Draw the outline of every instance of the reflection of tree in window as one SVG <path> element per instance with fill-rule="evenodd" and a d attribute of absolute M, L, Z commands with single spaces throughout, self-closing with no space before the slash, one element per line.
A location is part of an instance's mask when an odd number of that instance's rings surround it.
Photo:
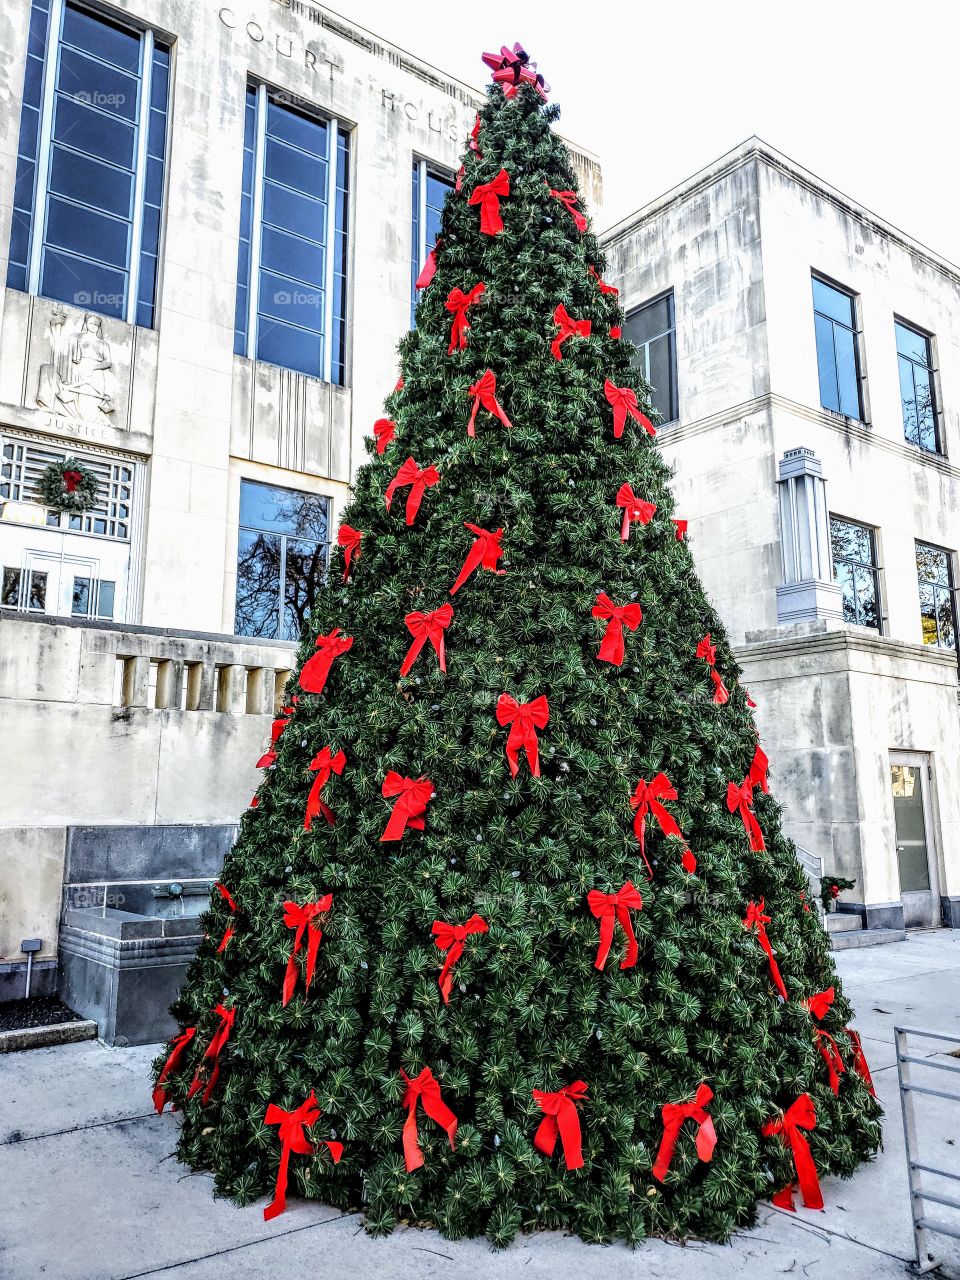
<path fill-rule="evenodd" d="M 328 519 L 327 500 L 314 495 L 246 481 L 241 485 L 241 498 L 235 633 L 266 638 L 298 639 L 311 611 L 326 568 L 328 545 Z"/>
<path fill-rule="evenodd" d="M 879 577 L 876 559 L 876 541 L 873 529 L 831 515 L 830 520 L 831 545 L 834 567 L 834 579 L 841 586 L 844 618 L 847 622 L 880 630 L 881 622 L 879 602 Z"/>
<path fill-rule="evenodd" d="M 956 622 L 954 608 L 952 569 L 949 553 L 942 549 L 917 542 L 916 551 L 923 642 L 945 648 L 956 648 Z"/>
<path fill-rule="evenodd" d="M 899 321 L 895 325 L 904 433 L 907 440 L 925 451 L 940 452 L 937 428 L 937 410 L 933 379 L 932 347 L 928 336 Z"/>
<path fill-rule="evenodd" d="M 848 293 L 814 277 L 812 281 L 816 340 L 821 406 L 850 418 L 862 419 L 860 354 L 854 298 Z"/>

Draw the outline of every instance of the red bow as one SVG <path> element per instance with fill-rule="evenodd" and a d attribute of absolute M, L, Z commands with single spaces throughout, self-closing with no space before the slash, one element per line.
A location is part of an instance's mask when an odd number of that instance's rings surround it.
<path fill-rule="evenodd" d="M 453 354 L 454 350 L 461 350 L 467 347 L 466 331 L 471 327 L 466 315 L 467 309 L 478 301 L 486 289 L 482 282 L 477 284 L 467 294 L 457 287 L 449 293 L 445 306 L 447 310 L 454 315 L 447 355 Z"/>
<path fill-rule="evenodd" d="M 695 654 L 697 658 L 705 661 L 711 666 L 715 663 L 716 657 L 716 649 L 711 640 L 711 634 L 707 633 L 702 640 L 698 643 Z"/>
<path fill-rule="evenodd" d="M 542 101 L 546 102 L 549 86 L 542 75 L 536 72 L 536 63 L 529 60 L 529 56 L 519 43 L 515 43 L 512 49 L 502 45 L 500 53 L 483 53 L 482 59 L 486 65 L 492 69 L 492 80 L 503 87 L 504 97 L 511 98 L 517 93 L 520 84 L 529 84 L 535 88 Z"/>
<path fill-rule="evenodd" d="M 835 1097 L 839 1092 L 839 1076 L 846 1070 L 835 1039 L 827 1032 L 821 1028 L 814 1028 L 814 1042 L 827 1068 L 829 1085 Z"/>
<path fill-rule="evenodd" d="M 676 541 L 684 541 L 688 526 L 688 521 L 685 519 L 672 518 L 672 522 L 675 526 Z"/>
<path fill-rule="evenodd" d="M 71 494 L 75 492 L 83 477 L 82 472 L 73 469 L 63 471 L 62 475 L 65 486 L 66 493 Z"/>
<path fill-rule="evenodd" d="M 710 669 L 710 673 L 715 689 L 713 701 L 718 705 L 724 705 L 728 700 L 729 694 L 719 674 L 715 669 L 716 653 L 716 648 L 711 641 L 711 634 L 707 633 L 698 644 L 696 651 L 696 657 L 707 662 Z"/>
<path fill-rule="evenodd" d="M 215 887 L 218 891 L 221 897 L 227 904 L 232 913 L 237 910 L 236 903 L 228 889 L 220 882 L 216 882 Z"/>
<path fill-rule="evenodd" d="M 493 533 L 468 522 L 464 522 L 464 526 L 478 536 L 468 552 L 464 563 L 449 593 L 454 595 L 473 572 L 479 567 L 502 576 L 506 572 L 496 568 L 498 559 L 502 557 L 503 551 L 500 540 L 503 534 L 502 526 Z"/>
<path fill-rule="evenodd" d="M 557 305 L 553 318 L 559 330 L 551 343 L 550 350 L 558 361 L 563 359 L 561 349 L 562 343 L 571 337 L 590 337 L 592 326 L 591 320 L 573 320 L 562 303 Z"/>
<path fill-rule="evenodd" d="M 468 200 L 469 205 L 480 205 L 480 230 L 482 234 L 495 235 L 503 231 L 504 225 L 499 210 L 500 198 L 510 196 L 510 178 L 507 171 L 502 168 L 495 178 L 489 182 L 475 187 Z"/>
<path fill-rule="evenodd" d="M 352 560 L 355 554 L 358 562 L 361 554 L 361 543 L 363 532 L 355 529 L 348 525 L 344 524 L 339 527 L 337 539 L 338 545 L 344 549 L 344 562 L 343 581 L 347 580 L 350 572 Z"/>
<path fill-rule="evenodd" d="M 818 1209 L 824 1207 L 816 1169 L 806 1137 L 801 1130 L 812 1130 L 816 1124 L 816 1114 L 814 1105 L 808 1094 L 804 1093 L 794 1102 L 781 1119 L 768 1122 L 761 1130 L 763 1136 L 768 1137 L 780 1134 L 791 1149 L 804 1207 Z M 772 1198 L 772 1202 L 778 1207 L 794 1211 L 792 1181 Z"/>
<path fill-rule="evenodd" d="M 341 775 L 346 762 L 346 757 L 342 749 L 332 756 L 330 746 L 325 746 L 311 761 L 308 768 L 317 772 L 308 794 L 304 823 L 304 829 L 310 832 L 313 819 L 318 814 L 322 814 L 330 826 L 335 826 L 334 814 L 322 798 L 322 791 L 332 774 Z"/>
<path fill-rule="evenodd" d="M 619 489 L 616 498 L 616 506 L 624 509 L 621 530 L 621 541 L 629 540 L 632 520 L 636 520 L 643 525 L 650 523 L 656 511 L 656 504 L 637 498 L 629 484 L 625 483 Z"/>
<path fill-rule="evenodd" d="M 621 970 L 635 966 L 638 956 L 638 946 L 629 913 L 630 909 L 642 910 L 642 896 L 629 879 L 624 883 L 619 891 L 607 894 L 595 889 L 588 892 L 587 899 L 590 911 L 600 922 L 598 950 L 594 967 L 600 970 L 604 968 L 612 944 L 615 921 L 619 922 L 627 938 L 627 948 L 625 956 L 620 965 Z"/>
<path fill-rule="evenodd" d="M 298 974 L 297 956 L 300 952 L 305 930 L 308 938 L 305 983 L 305 992 L 309 992 L 314 972 L 317 955 L 322 936 L 322 929 L 315 922 L 318 917 L 329 912 L 332 905 L 332 894 L 328 893 L 319 900 L 301 905 L 289 900 L 284 903 L 284 923 L 288 928 L 296 930 L 293 949 L 288 959 L 282 990 L 282 1007 L 287 1006 L 294 992 Z"/>
<path fill-rule="evenodd" d="M 186 1097 L 191 1098 L 200 1089 L 203 1082 L 201 1073 L 206 1062 L 212 1063 L 212 1068 L 201 1097 L 201 1106 L 207 1104 L 218 1079 L 220 1071 L 219 1055 L 227 1042 L 236 1017 L 236 1006 L 227 1009 L 219 1002 L 213 1010 L 221 1019 L 220 1025 L 214 1034 L 200 1064 L 198 1066 Z"/>
<path fill-rule="evenodd" d="M 334 628 L 329 634 L 318 637 L 316 642 L 317 652 L 304 665 L 300 673 L 299 682 L 304 691 L 318 694 L 323 692 L 333 661 L 347 652 L 352 647 L 353 637 L 340 635 L 340 628 Z"/>
<path fill-rule="evenodd" d="M 756 928 L 758 941 L 768 958 L 772 980 L 775 986 L 786 1001 L 789 997 L 765 928 L 766 924 L 771 922 L 772 918 L 765 914 L 765 899 L 761 898 L 759 904 L 750 901 L 743 924 L 747 929 Z"/>
<path fill-rule="evenodd" d="M 863 1051 L 859 1033 L 850 1028 L 846 1028 L 845 1032 L 851 1044 L 853 1051 L 853 1063 L 854 1067 L 865 1083 L 871 1095 L 875 1097 L 876 1093 L 869 1068 Z"/>
<path fill-rule="evenodd" d="M 465 946 L 465 939 L 469 934 L 488 933 L 488 925 L 479 915 L 473 914 L 464 925 L 452 925 L 435 919 L 431 931 L 436 946 L 442 952 L 446 952 L 446 958 L 438 980 L 438 984 L 445 1004 L 449 1004 L 449 995 L 453 984 L 452 968 L 461 957 Z"/>
<path fill-rule="evenodd" d="M 613 340 L 619 340 L 622 336 L 622 329 L 620 325 L 615 325 L 610 327 L 609 332 L 609 337 Z"/>
<path fill-rule="evenodd" d="M 585 232 L 588 224 L 585 215 L 574 206 L 579 196 L 572 190 L 557 190 L 550 188 L 548 193 L 561 202 L 573 218 L 578 231 Z"/>
<path fill-rule="evenodd" d="M 271 738 L 271 749 L 257 760 L 256 768 L 269 768 L 274 764 L 277 757 L 276 744 L 282 733 L 288 724 L 293 712 L 294 707 L 284 707 L 283 712 L 289 712 L 289 715 L 274 719 L 272 723 Z"/>
<path fill-rule="evenodd" d="M 451 1150 L 456 1150 L 454 1141 L 458 1126 L 457 1117 L 442 1100 L 439 1084 L 428 1067 L 424 1067 L 418 1076 L 412 1081 L 402 1069 L 400 1073 L 407 1086 L 402 1103 L 408 1112 L 403 1128 L 403 1145 L 406 1168 L 409 1173 L 424 1165 L 424 1158 L 419 1145 L 417 1125 L 417 1103 L 420 1102 L 426 1115 L 446 1131 Z"/>
<path fill-rule="evenodd" d="M 758 744 L 746 779 L 752 787 L 759 786 L 763 793 L 769 793 L 768 775 L 769 759 Z M 755 705 L 747 698 L 748 705 Z"/>
<path fill-rule="evenodd" d="M 636 392 L 631 387 L 618 387 L 609 379 L 605 379 L 604 386 L 605 396 L 613 411 L 614 438 L 622 437 L 626 421 L 628 415 L 635 420 L 652 436 L 656 436 L 656 431 L 652 423 L 639 409 Z"/>
<path fill-rule="evenodd" d="M 171 1040 L 171 1051 L 153 1090 L 152 1097 L 157 1114 L 161 1115 L 168 1100 L 168 1092 L 163 1086 L 168 1077 L 179 1069 L 186 1051 L 196 1032 L 196 1027 L 186 1027 L 183 1032 Z"/>
<path fill-rule="evenodd" d="M 537 730 L 544 728 L 549 721 L 549 710 L 547 698 L 543 695 L 525 703 L 518 703 L 510 694 L 504 693 L 499 697 L 496 709 L 496 717 L 499 725 L 511 725 L 506 744 L 506 753 L 512 777 L 516 776 L 519 769 L 519 751 L 524 749 L 533 777 L 540 777 Z"/>
<path fill-rule="evenodd" d="M 452 606 L 447 603 L 429 613 L 415 611 L 406 615 L 404 621 L 414 639 L 404 659 L 400 669 L 400 676 L 406 676 L 428 639 L 438 655 L 440 671 L 446 673 L 445 658 L 444 632 L 452 620 L 454 613 Z"/>
<path fill-rule="evenodd" d="M 441 241 L 438 237 L 428 254 L 426 260 L 415 281 L 415 289 L 420 290 L 426 288 L 433 280 L 437 267 L 437 255 Z"/>
<path fill-rule="evenodd" d="M 764 838 L 757 819 L 751 808 L 753 801 L 753 789 L 748 775 L 739 786 L 732 782 L 728 783 L 726 802 L 730 814 L 739 812 L 749 839 L 751 852 L 761 852 L 766 850 Z"/>
<path fill-rule="evenodd" d="M 704 1162 L 711 1161 L 717 1139 L 712 1119 L 705 1108 L 713 1097 L 713 1091 L 705 1082 L 698 1087 L 693 1101 L 685 1103 L 668 1103 L 661 1108 L 664 1130 L 657 1157 L 652 1169 L 652 1175 L 661 1182 L 665 1180 L 674 1154 L 681 1127 L 686 1120 L 691 1119 L 698 1125 L 696 1148 L 699 1159 Z"/>
<path fill-rule="evenodd" d="M 404 386 L 404 378 L 401 376 L 399 376 L 395 385 L 393 395 L 403 390 Z"/>
<path fill-rule="evenodd" d="M 478 159 L 482 159 L 482 154 L 479 147 L 479 136 L 481 128 L 481 121 L 479 113 L 477 111 L 474 125 L 471 131 L 469 145 L 470 149 L 476 153 Z"/>
<path fill-rule="evenodd" d="M 633 826 L 639 841 L 641 853 L 647 868 L 648 877 L 652 879 L 652 869 L 645 853 L 644 832 L 646 819 L 648 812 L 654 817 L 664 835 L 682 837 L 682 833 L 675 819 L 664 806 L 663 801 L 677 799 L 678 795 L 670 781 L 664 773 L 659 772 L 649 784 L 643 779 L 639 780 L 634 792 L 630 798 L 630 805 L 635 811 Z"/>
<path fill-rule="evenodd" d="M 835 988 L 831 986 L 825 990 L 804 999 L 801 1003 L 811 1014 L 818 1021 L 822 1020 L 832 1005 L 835 997 Z"/>
<path fill-rule="evenodd" d="M 467 428 L 467 434 L 471 437 L 475 436 L 475 422 L 478 411 L 481 406 L 496 417 L 509 429 L 512 425 L 496 398 L 496 378 L 493 372 L 488 368 L 479 380 L 469 387 L 468 394 L 474 397 L 472 409 Z"/>
<path fill-rule="evenodd" d="M 610 284 L 603 280 L 593 265 L 588 265 L 588 272 L 597 282 L 600 289 L 603 294 L 617 296 L 619 291 L 617 287 Z M 611 333 L 611 337 L 615 336 Z"/>
<path fill-rule="evenodd" d="M 392 770 L 387 773 L 382 785 L 382 795 L 386 798 L 398 796 L 385 829 L 380 838 L 381 842 L 401 840 L 406 828 L 424 831 L 427 804 L 434 797 L 433 785 L 429 778 L 423 777 L 413 779 L 403 776 Z"/>
<path fill-rule="evenodd" d="M 317 1148 L 307 1140 L 304 1130 L 311 1127 L 319 1118 L 321 1113 L 313 1090 L 310 1095 L 295 1111 L 285 1111 L 272 1102 L 268 1106 L 263 1120 L 266 1125 L 278 1125 L 281 1145 L 281 1155 L 273 1200 L 264 1210 L 264 1220 L 271 1220 L 285 1211 L 290 1153 L 313 1154 Z M 338 1163 L 342 1156 L 343 1144 L 333 1141 L 325 1141 L 334 1163 Z"/>
<path fill-rule="evenodd" d="M 575 1102 L 584 1100 L 588 1086 L 585 1082 L 578 1080 L 557 1092 L 549 1093 L 534 1089 L 532 1095 L 544 1114 L 533 1140 L 534 1147 L 549 1157 L 553 1155 L 558 1136 L 560 1137 L 567 1170 L 573 1170 L 583 1166 L 580 1122 Z"/>
<path fill-rule="evenodd" d="M 595 618 L 607 620 L 607 624 L 597 656 L 598 660 L 621 666 L 625 657 L 624 625 L 631 631 L 636 631 L 642 620 L 642 611 L 640 605 L 634 602 L 624 606 L 616 606 L 606 593 L 600 592 L 590 614 Z"/>
<path fill-rule="evenodd" d="M 373 431 L 376 438 L 376 451 L 378 455 L 382 455 L 388 445 L 394 439 L 396 431 L 396 423 L 392 420 L 385 418 L 379 418 L 374 424 Z"/>
<path fill-rule="evenodd" d="M 722 679 L 716 669 L 711 667 L 710 672 L 710 676 L 714 686 L 714 692 L 713 701 L 715 705 L 724 705 L 729 699 L 729 693 L 724 684 Z"/>
<path fill-rule="evenodd" d="M 412 525 L 418 512 L 425 489 L 434 486 L 440 481 L 440 474 L 432 464 L 421 469 L 411 456 L 401 466 L 395 476 L 388 485 L 385 495 L 385 505 L 389 512 L 393 495 L 398 488 L 410 486 L 410 492 L 406 500 L 405 519 L 407 526 Z"/>

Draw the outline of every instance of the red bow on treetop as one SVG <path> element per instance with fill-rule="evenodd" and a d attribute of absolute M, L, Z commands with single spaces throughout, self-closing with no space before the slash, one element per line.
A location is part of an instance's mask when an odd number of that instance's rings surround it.
<path fill-rule="evenodd" d="M 438 981 L 444 1003 L 449 1005 L 449 995 L 453 984 L 452 968 L 461 957 L 465 946 L 465 940 L 468 935 L 488 932 L 488 924 L 477 914 L 473 914 L 464 925 L 452 925 L 438 920 L 434 920 L 431 932 L 436 946 L 442 952 L 447 953 Z"/>
<path fill-rule="evenodd" d="M 633 826 L 640 844 L 641 854 L 647 868 L 648 877 L 652 879 L 652 868 L 646 856 L 644 832 L 647 813 L 653 816 L 665 836 L 676 836 L 682 838 L 682 833 L 675 819 L 664 806 L 664 801 L 678 799 L 677 792 L 666 775 L 660 771 L 649 784 L 643 779 L 639 780 L 633 793 L 630 798 L 630 805 L 635 811 Z"/>
<path fill-rule="evenodd" d="M 780 1135 L 791 1150 L 804 1207 L 822 1210 L 824 1206 L 816 1168 L 807 1140 L 802 1130 L 812 1130 L 816 1125 L 816 1114 L 814 1105 L 808 1094 L 803 1092 L 779 1120 L 770 1121 L 762 1127 L 761 1132 L 764 1137 Z M 772 1203 L 778 1207 L 794 1211 L 792 1180 L 782 1190 L 772 1197 Z"/>
<path fill-rule="evenodd" d="M 415 289 L 422 290 L 429 286 L 435 275 L 437 267 L 437 255 L 442 241 L 438 238 L 429 252 L 415 282 Z"/>
<path fill-rule="evenodd" d="M 753 803 L 753 789 L 748 775 L 739 786 L 732 782 L 728 783 L 726 802 L 728 810 L 732 814 L 738 811 L 749 839 L 751 852 L 764 852 L 766 848 L 762 831 L 751 807 Z"/>
<path fill-rule="evenodd" d="M 396 423 L 392 420 L 385 418 L 379 418 L 374 424 L 373 431 L 376 438 L 376 451 L 378 455 L 382 455 L 388 445 L 394 438 L 396 431 Z"/>
<path fill-rule="evenodd" d="M 638 945 L 633 929 L 629 909 L 642 910 L 642 896 L 629 879 L 615 893 L 604 893 L 595 889 L 586 894 L 590 912 L 600 921 L 598 950 L 594 967 L 600 970 L 604 968 L 612 944 L 615 922 L 618 920 L 627 939 L 627 949 L 619 968 L 626 969 L 635 966 L 638 956 Z"/>
<path fill-rule="evenodd" d="M 408 526 L 412 525 L 417 515 L 424 492 L 427 488 L 435 486 L 440 481 L 440 474 L 434 465 L 429 465 L 422 470 L 412 457 L 408 457 L 389 484 L 385 493 L 385 505 L 389 512 L 393 495 L 398 488 L 410 486 L 410 492 L 407 497 L 405 509 L 405 521 Z"/>
<path fill-rule="evenodd" d="M 331 827 L 335 825 L 334 813 L 322 799 L 322 791 L 332 774 L 341 775 L 347 759 L 342 749 L 333 756 L 330 746 L 325 746 L 311 761 L 308 768 L 317 772 L 308 794 L 304 823 L 304 829 L 310 831 L 314 817 L 318 814 L 322 814 Z"/>
<path fill-rule="evenodd" d="M 508 428 L 513 427 L 511 422 L 500 405 L 496 397 L 496 375 L 488 368 L 479 380 L 469 387 L 468 394 L 474 397 L 472 409 L 467 428 L 467 434 L 471 437 L 475 437 L 475 423 L 478 411 L 481 406 L 496 417 Z"/>
<path fill-rule="evenodd" d="M 597 659 L 620 667 L 624 661 L 625 649 L 623 629 L 625 625 L 630 631 L 636 631 L 642 621 L 642 611 L 640 605 L 634 602 L 624 606 L 617 606 L 606 593 L 600 592 L 590 614 L 595 618 L 608 620 Z"/>
<path fill-rule="evenodd" d="M 467 309 L 479 301 L 485 290 L 485 283 L 479 282 L 467 294 L 457 287 L 450 291 L 445 304 L 446 308 L 453 316 L 450 339 L 447 354 L 451 355 L 454 351 L 466 349 L 467 345 L 466 331 L 471 327 L 466 315 Z"/>
<path fill-rule="evenodd" d="M 447 1105 L 443 1102 L 439 1084 L 428 1067 L 424 1067 L 416 1078 L 412 1079 L 401 1069 L 400 1073 L 407 1086 L 402 1102 L 408 1113 L 403 1128 L 403 1144 L 406 1170 L 411 1172 L 424 1165 L 424 1158 L 419 1145 L 417 1125 L 417 1105 L 419 1100 L 426 1115 L 446 1131 L 451 1150 L 455 1150 L 455 1138 L 458 1126 L 457 1118 Z"/>
<path fill-rule="evenodd" d="M 317 652 L 308 659 L 301 670 L 299 678 L 300 686 L 307 692 L 319 694 L 323 692 L 333 661 L 351 649 L 354 637 L 340 635 L 341 628 L 335 628 L 329 633 L 316 639 Z"/>
<path fill-rule="evenodd" d="M 497 569 L 497 561 L 503 556 L 503 549 L 500 542 L 504 531 L 502 527 L 493 532 L 485 530 L 468 522 L 464 522 L 464 527 L 476 534 L 476 539 L 468 552 L 464 563 L 449 593 L 454 595 L 479 566 L 500 576 L 505 575 L 505 570 Z"/>
<path fill-rule="evenodd" d="M 542 75 L 536 72 L 536 63 L 530 60 L 529 56 L 519 43 L 515 43 L 512 49 L 502 45 L 500 53 L 483 53 L 482 59 L 486 65 L 492 69 L 492 80 L 503 88 L 505 97 L 512 98 L 521 84 L 529 84 L 533 86 L 542 100 L 546 101 L 549 88 Z"/>
<path fill-rule="evenodd" d="M 544 728 L 549 721 L 549 708 L 546 696 L 541 695 L 526 703 L 518 703 L 510 694 L 504 693 L 499 697 L 496 709 L 496 717 L 499 725 L 511 725 L 506 744 L 506 754 L 512 776 L 516 776 L 519 769 L 519 752 L 524 749 L 533 777 L 540 777 L 537 730 Z"/>
<path fill-rule="evenodd" d="M 152 1094 L 152 1098 L 157 1114 L 162 1114 L 169 1097 L 168 1093 L 164 1085 L 169 1076 L 180 1068 L 187 1049 L 196 1032 L 196 1027 L 186 1027 L 185 1030 L 171 1040 L 171 1052 L 162 1070 Z"/>
<path fill-rule="evenodd" d="M 269 1104 L 264 1117 L 264 1123 L 269 1126 L 278 1125 L 281 1145 L 281 1156 L 273 1200 L 264 1210 L 264 1220 L 271 1220 L 285 1211 L 290 1153 L 313 1154 L 317 1148 L 308 1141 L 304 1131 L 315 1123 L 321 1114 L 314 1091 L 295 1111 L 286 1111 L 273 1103 Z M 334 1163 L 338 1163 L 343 1153 L 343 1144 L 335 1141 L 324 1141 Z"/>
<path fill-rule="evenodd" d="M 713 1091 L 705 1082 L 698 1087 L 694 1099 L 689 1103 L 667 1103 L 661 1108 L 664 1130 L 657 1157 L 651 1172 L 659 1181 L 664 1182 L 674 1154 L 681 1127 L 686 1120 L 691 1119 L 698 1125 L 696 1148 L 699 1159 L 704 1162 L 711 1161 L 717 1139 L 712 1119 L 705 1107 L 713 1097 Z"/>
<path fill-rule="evenodd" d="M 454 615 L 453 608 L 448 602 L 430 613 L 415 611 L 406 615 L 404 621 L 414 639 L 404 659 L 400 669 L 400 676 L 406 676 L 428 639 L 438 655 L 440 671 L 446 673 L 445 658 L 444 631 L 449 625 Z"/>
<path fill-rule="evenodd" d="M 573 1170 L 583 1166 L 581 1130 L 576 1102 L 584 1100 L 588 1086 L 585 1082 L 578 1080 L 558 1091 L 550 1093 L 534 1089 L 531 1094 L 545 1115 L 532 1139 L 535 1148 L 548 1156 L 552 1156 L 559 1135 L 567 1170 Z"/>
<path fill-rule="evenodd" d="M 328 913 L 332 905 L 332 894 L 328 893 L 318 900 L 301 905 L 289 900 L 284 903 L 284 924 L 289 928 L 296 930 L 292 952 L 288 958 L 282 990 L 282 1006 L 286 1006 L 293 995 L 298 974 L 297 956 L 301 949 L 305 930 L 308 938 L 305 983 L 305 991 L 309 992 L 314 972 L 317 955 L 322 936 L 322 929 L 315 922 L 319 916 Z"/>
<path fill-rule="evenodd" d="M 750 901 L 743 923 L 748 930 L 755 927 L 758 941 L 768 959 L 772 981 L 784 1000 L 788 1000 L 788 993 L 765 928 L 766 923 L 772 923 L 772 917 L 765 914 L 765 899 L 761 898 L 759 904 Z"/>
<path fill-rule="evenodd" d="M 652 436 L 656 436 L 656 430 L 650 420 L 640 411 L 636 392 L 631 387 L 617 387 L 608 377 L 604 383 L 605 396 L 613 411 L 614 438 L 622 437 L 626 421 L 628 415 L 636 421 Z"/>
<path fill-rule="evenodd" d="M 602 293 L 614 296 L 618 296 L 619 291 L 617 287 L 610 284 L 603 280 L 593 265 L 588 265 L 588 272 L 597 282 Z"/>
<path fill-rule="evenodd" d="M 220 1003 L 215 1005 L 214 1012 L 221 1020 L 196 1071 L 187 1094 L 188 1099 L 193 1097 L 200 1089 L 203 1082 L 202 1073 L 206 1064 L 211 1063 L 212 1067 L 201 1097 L 201 1106 L 207 1104 L 218 1079 L 220 1071 L 219 1055 L 228 1041 L 235 1019 L 237 1010 L 235 1006 L 228 1009 Z"/>
<path fill-rule="evenodd" d="M 355 529 L 345 523 L 339 527 L 337 539 L 338 545 L 344 549 L 344 562 L 343 581 L 347 580 L 350 573 L 352 559 L 355 555 L 358 562 L 361 554 L 361 543 L 363 532 Z"/>
<path fill-rule="evenodd" d="M 636 496 L 628 483 L 624 483 L 620 488 L 616 496 L 616 506 L 623 509 L 623 517 L 621 527 L 621 540 L 625 542 L 629 539 L 631 527 L 631 521 L 635 520 L 644 525 L 650 523 L 656 511 L 656 504 L 641 499 Z"/>
<path fill-rule="evenodd" d="M 380 842 L 400 840 L 406 828 L 424 831 L 427 804 L 434 796 L 433 784 L 429 778 L 410 779 L 392 770 L 387 773 L 382 785 L 382 794 L 385 798 L 398 797 L 384 831 L 380 838 Z"/>
<path fill-rule="evenodd" d="M 577 193 L 572 190 L 556 190 L 549 187 L 549 194 L 563 204 L 572 217 L 579 232 L 585 232 L 588 225 L 587 219 L 583 213 L 574 206 L 579 198 Z"/>
<path fill-rule="evenodd" d="M 558 332 L 551 343 L 550 350 L 558 361 L 563 359 L 561 347 L 564 341 L 572 337 L 590 337 L 593 323 L 589 320 L 574 320 L 568 313 L 564 305 L 560 302 L 555 309 L 553 319 L 558 328 Z"/>
<path fill-rule="evenodd" d="M 480 230 L 483 235 L 497 235 L 505 228 L 499 210 L 500 198 L 510 196 L 510 174 L 502 167 L 496 177 L 489 182 L 475 187 L 468 200 L 469 206 L 480 205 Z"/>

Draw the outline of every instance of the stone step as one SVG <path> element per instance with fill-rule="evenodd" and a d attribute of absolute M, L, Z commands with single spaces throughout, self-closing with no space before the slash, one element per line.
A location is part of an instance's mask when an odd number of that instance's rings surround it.
<path fill-rule="evenodd" d="M 834 951 L 897 942 L 906 940 L 906 931 L 893 929 L 862 929 L 845 931 L 831 935 L 831 946 Z"/>
<path fill-rule="evenodd" d="M 825 928 L 828 933 L 835 934 L 843 932 L 856 931 L 863 929 L 863 922 L 861 916 L 855 913 L 827 913 L 824 917 Z"/>

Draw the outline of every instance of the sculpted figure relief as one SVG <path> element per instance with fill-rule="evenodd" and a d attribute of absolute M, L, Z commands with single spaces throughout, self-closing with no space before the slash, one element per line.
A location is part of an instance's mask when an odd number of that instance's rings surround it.
<path fill-rule="evenodd" d="M 114 412 L 113 394 L 114 386 L 113 365 L 109 343 L 103 338 L 101 318 L 93 313 L 86 313 L 72 336 L 64 333 L 66 313 L 57 310 L 51 317 L 49 330 L 50 361 L 41 366 L 36 399 L 38 406 L 89 424 L 95 423 L 101 414 L 108 415 Z"/>

